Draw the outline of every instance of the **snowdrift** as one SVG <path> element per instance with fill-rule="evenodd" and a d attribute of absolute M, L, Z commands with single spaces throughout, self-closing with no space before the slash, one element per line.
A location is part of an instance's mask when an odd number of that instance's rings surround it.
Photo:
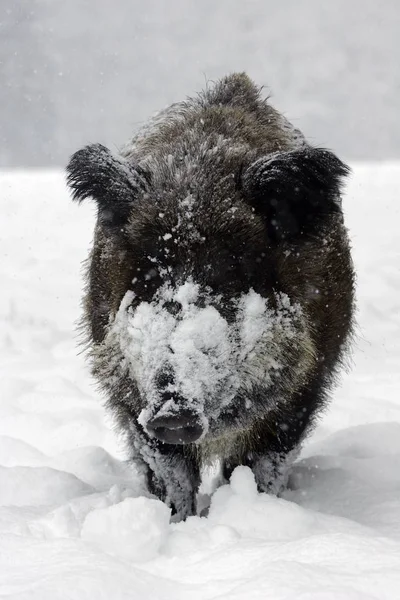
<path fill-rule="evenodd" d="M 183 523 L 169 524 L 169 509 L 146 493 L 138 473 L 123 461 L 123 454 L 77 348 L 78 340 L 74 324 L 78 318 L 81 287 L 80 264 L 86 255 L 93 229 L 94 211 L 89 205 L 78 208 L 69 201 L 61 172 L 7 172 L 0 174 L 1 230 L 0 359 L 1 383 L 0 422 L 0 595 L 14 600 L 127 600 L 204 600 L 225 598 L 231 600 L 337 600 L 397 600 L 400 596 L 400 257 L 398 186 L 400 164 L 355 165 L 344 203 L 358 275 L 358 326 L 352 371 L 344 375 L 330 407 L 292 470 L 289 488 L 280 499 L 258 493 L 250 470 L 239 466 L 229 484 L 213 494 L 208 518 L 192 517 Z"/>

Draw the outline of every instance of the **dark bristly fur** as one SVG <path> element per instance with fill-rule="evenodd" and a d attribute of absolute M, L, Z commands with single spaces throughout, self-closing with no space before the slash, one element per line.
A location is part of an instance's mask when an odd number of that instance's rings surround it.
<path fill-rule="evenodd" d="M 290 237 L 300 234 L 308 234 L 318 229 L 327 215 L 340 212 L 338 201 L 342 180 L 349 172 L 348 167 L 329 151 L 321 149 L 302 148 L 285 153 L 279 152 L 261 158 L 248 168 L 243 178 L 244 191 L 252 200 L 257 208 L 265 215 L 268 225 L 268 233 L 272 239 Z"/>
<path fill-rule="evenodd" d="M 226 478 L 239 463 L 251 466 L 261 491 L 278 491 L 290 459 L 322 410 L 348 348 L 354 309 L 354 276 L 348 240 L 341 207 L 341 187 L 349 169 L 330 151 L 313 147 L 261 95 L 261 90 L 244 74 L 232 74 L 210 86 L 197 97 L 170 107 L 149 123 L 117 157 L 101 144 L 90 145 L 73 155 L 66 171 L 74 200 L 94 199 L 99 207 L 93 247 L 88 265 L 83 315 L 93 372 L 107 395 L 107 405 L 126 438 L 131 457 L 146 471 L 150 490 L 170 505 L 179 519 L 194 513 L 202 463 L 220 458 Z M 300 306 L 302 318 L 294 325 L 298 334 L 292 340 L 274 338 L 271 348 L 279 354 L 281 368 L 268 385 L 250 375 L 229 406 L 219 410 L 217 419 L 209 415 L 209 430 L 197 443 L 179 444 L 162 443 L 137 421 L 147 402 L 118 345 L 112 343 L 109 333 L 126 292 L 133 290 L 132 311 L 141 302 L 152 302 L 167 270 L 173 286 L 191 279 L 210 292 L 218 311 L 230 323 L 236 321 L 235 300 L 252 290 L 275 308 L 279 294 L 287 295 L 292 306 Z M 163 398 L 171 380 L 169 373 L 160 371 L 159 384 Z M 257 365 L 268 361 L 269 346 L 258 346 Z M 172 301 L 167 308 L 179 319 L 179 308 Z"/>

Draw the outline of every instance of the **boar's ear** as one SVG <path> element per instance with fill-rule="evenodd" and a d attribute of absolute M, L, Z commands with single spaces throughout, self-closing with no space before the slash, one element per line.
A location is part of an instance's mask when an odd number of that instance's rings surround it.
<path fill-rule="evenodd" d="M 67 168 L 67 183 L 72 192 L 73 200 L 80 202 L 89 197 L 93 198 L 97 202 L 99 220 L 103 225 L 112 227 L 124 225 L 129 217 L 131 207 L 138 189 L 143 188 L 147 182 L 144 173 L 134 168 L 122 158 L 113 156 L 107 148 L 100 144 L 91 144 L 76 152 L 71 158 Z"/>
<path fill-rule="evenodd" d="M 340 197 L 342 180 L 349 172 L 349 168 L 328 150 L 307 147 L 287 152 L 277 152 L 260 158 L 250 165 L 243 175 L 242 180 L 243 189 L 246 199 L 266 218 L 269 235 L 273 241 L 279 241 L 313 233 L 333 213 L 341 213 Z"/>

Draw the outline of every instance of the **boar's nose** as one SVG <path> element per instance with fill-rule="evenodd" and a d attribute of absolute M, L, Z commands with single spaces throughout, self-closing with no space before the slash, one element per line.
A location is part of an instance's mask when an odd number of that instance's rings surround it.
<path fill-rule="evenodd" d="M 198 420 L 198 414 L 185 409 L 174 415 L 165 415 L 157 417 L 157 415 L 147 423 L 147 430 L 162 442 L 175 445 L 192 443 L 199 439 L 203 433 L 203 429 Z"/>

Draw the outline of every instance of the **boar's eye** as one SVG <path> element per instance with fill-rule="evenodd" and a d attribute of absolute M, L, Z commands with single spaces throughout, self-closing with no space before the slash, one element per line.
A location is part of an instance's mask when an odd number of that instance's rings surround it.
<path fill-rule="evenodd" d="M 113 156 L 107 148 L 100 144 L 92 144 L 76 152 L 71 158 L 67 168 L 67 183 L 72 192 L 73 200 L 80 202 L 91 196 L 97 202 L 99 220 L 103 225 L 112 227 L 124 225 L 128 219 L 132 205 L 139 189 L 146 187 L 147 181 L 145 174 L 142 170 L 135 168 L 121 157 Z"/>
<path fill-rule="evenodd" d="M 250 165 L 243 175 L 242 179 L 243 191 L 247 200 L 265 217 L 270 238 L 275 241 L 292 238 L 298 235 L 305 235 L 315 232 L 332 213 L 341 213 L 340 197 L 342 180 L 349 172 L 349 168 L 328 150 L 306 147 L 300 149 L 287 152 L 277 152 L 260 158 Z"/>
<path fill-rule="evenodd" d="M 209 273 L 207 283 L 211 288 L 217 292 L 234 295 L 243 291 L 243 287 L 250 283 L 252 277 L 253 271 L 252 267 L 243 255 L 237 255 L 220 251 L 218 257 L 218 262 L 211 269 Z"/>
<path fill-rule="evenodd" d="M 164 284 L 164 279 L 161 274 L 159 266 L 150 261 L 145 257 L 138 258 L 137 267 L 134 273 L 134 277 L 132 281 L 132 288 L 135 294 L 137 300 L 144 301 L 149 301 L 160 287 Z"/>

